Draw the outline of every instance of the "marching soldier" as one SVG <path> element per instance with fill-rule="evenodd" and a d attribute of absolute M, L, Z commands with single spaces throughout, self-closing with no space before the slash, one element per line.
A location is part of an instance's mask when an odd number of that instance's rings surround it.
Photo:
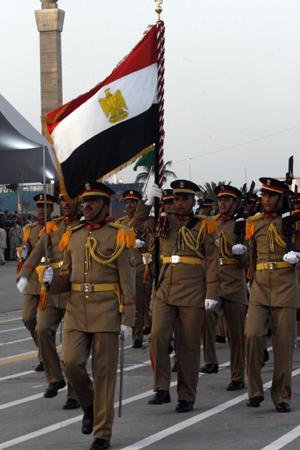
<path fill-rule="evenodd" d="M 250 217 L 251 216 L 255 215 L 256 206 L 256 202 L 258 197 L 257 195 L 253 193 L 251 196 L 250 200 L 247 202 L 246 207 L 246 218 Z"/>
<path fill-rule="evenodd" d="M 136 239 L 134 253 L 136 265 L 136 317 L 135 324 L 132 330 L 132 335 L 133 341 L 132 348 L 142 348 L 143 338 L 144 308 L 145 287 L 143 282 L 145 266 L 144 268 L 142 253 L 147 252 L 147 244 L 145 241 L 145 236 L 136 230 L 135 229 Z M 128 215 L 118 220 L 116 224 L 121 224 L 132 228 L 131 221 L 135 212 L 138 202 L 142 197 L 138 191 L 134 190 L 128 190 L 123 193 L 123 198 L 124 198 Z"/>
<path fill-rule="evenodd" d="M 24 227 L 23 234 L 23 238 L 25 242 L 25 247 L 22 251 L 22 259 L 25 261 L 22 268 L 33 272 L 28 283 L 25 277 L 18 279 L 17 286 L 20 292 L 25 292 L 25 299 L 23 305 L 23 313 L 22 320 L 25 326 L 29 331 L 38 348 L 38 343 L 35 331 L 37 322 L 37 312 L 40 295 L 41 286 L 34 266 L 28 265 L 26 260 L 34 250 L 37 240 L 42 229 L 45 225 L 44 220 L 44 194 L 39 194 L 34 197 L 37 208 L 37 213 L 39 218 L 39 222 L 28 224 Z M 51 221 L 51 215 L 54 209 L 55 198 L 51 194 L 46 194 L 47 221 Z M 42 359 L 41 349 L 39 349 L 39 356 L 40 364 L 34 369 L 37 371 L 44 371 Z"/>
<path fill-rule="evenodd" d="M 61 240 L 61 247 L 65 250 L 60 275 L 54 277 L 48 293 L 70 292 L 64 319 L 63 359 L 62 366 L 67 378 L 74 388 L 84 413 L 82 424 L 82 433 L 87 434 L 94 432 L 94 441 L 90 450 L 102 450 L 109 447 L 114 413 L 114 395 L 117 371 L 120 327 L 125 336 L 134 324 L 135 312 L 135 265 L 133 249 L 135 238 L 132 229 L 105 220 L 105 216 L 109 209 L 111 195 L 115 193 L 107 185 L 97 182 L 88 182 L 79 190 L 83 200 L 83 213 L 86 220 L 68 230 Z M 93 382 L 89 377 L 86 367 L 90 354 L 92 348 L 92 366 Z M 51 282 L 51 268 L 45 270 L 43 278 L 45 282 Z"/>
<path fill-rule="evenodd" d="M 203 334 L 203 340 L 205 361 L 206 365 L 199 372 L 210 374 L 218 372 L 218 363 L 215 346 L 216 338 L 215 324 L 216 316 L 223 314 L 227 338 L 230 349 L 230 357 L 231 381 L 227 387 L 227 391 L 234 391 L 244 388 L 245 356 L 244 321 L 248 303 L 247 298 L 247 291 L 245 270 L 249 264 L 249 254 L 245 242 L 234 246 L 235 236 L 234 232 L 235 222 L 234 214 L 238 204 L 237 202 L 241 192 L 233 186 L 227 185 L 222 185 L 216 187 L 215 192 L 218 197 L 218 204 L 220 215 L 216 217 L 216 223 L 220 246 L 220 279 L 219 302 L 214 311 L 208 311 L 205 318 L 205 326 Z"/>
<path fill-rule="evenodd" d="M 274 357 L 274 367 L 271 396 L 278 412 L 290 412 L 289 402 L 291 395 L 291 377 L 295 331 L 296 311 L 298 304 L 298 289 L 295 272 L 295 262 L 299 259 L 297 255 L 290 259 L 289 252 L 286 256 L 286 240 L 282 233 L 282 217 L 281 212 L 285 183 L 272 178 L 260 178 L 262 185 L 262 201 L 264 213 L 249 218 L 247 222 L 247 232 L 246 237 L 250 239 L 251 255 L 251 274 L 252 280 L 249 304 L 248 320 L 246 327 L 246 352 L 248 376 L 248 391 L 249 399 L 246 406 L 253 407 L 259 407 L 264 398 L 264 393 L 261 376 L 261 370 L 264 360 L 264 340 L 267 334 L 269 319 L 271 319 Z M 300 237 L 296 234 L 294 244 L 298 252 L 300 248 Z"/>
<path fill-rule="evenodd" d="M 170 227 L 165 238 L 161 238 L 162 246 L 162 259 L 163 265 L 160 272 L 159 284 L 153 306 L 151 344 L 150 350 L 153 363 L 155 396 L 148 403 L 152 405 L 160 405 L 171 401 L 169 391 L 171 376 L 171 368 L 168 348 L 177 320 L 177 349 L 178 403 L 175 410 L 180 413 L 191 411 L 195 402 L 200 360 L 200 349 L 201 331 L 204 319 L 204 303 L 208 307 L 217 303 L 219 267 L 218 250 L 216 244 L 215 221 L 201 216 L 194 216 L 193 209 L 195 202 L 194 195 L 199 189 L 197 185 L 189 181 L 183 180 L 177 180 L 171 183 L 174 194 L 174 213 L 169 213 Z M 140 201 L 133 220 L 134 227 L 148 220 L 154 227 L 153 220 L 148 218 L 155 196 L 161 197 L 161 191 L 154 185 L 149 199 L 145 204 Z"/>
<path fill-rule="evenodd" d="M 199 198 L 198 203 L 200 206 L 200 214 L 205 216 L 209 216 L 212 214 L 213 210 L 213 205 L 214 201 L 212 199 L 206 198 L 205 197 L 205 201 L 201 204 L 201 201 Z"/>
<path fill-rule="evenodd" d="M 51 398 L 57 395 L 58 390 L 65 387 L 65 383 L 60 363 L 60 359 L 56 350 L 56 333 L 59 325 L 64 317 L 69 293 L 65 293 L 58 295 L 50 295 L 47 310 L 38 311 L 38 317 L 36 329 L 37 342 L 43 356 L 43 363 L 47 381 L 49 385 L 43 397 Z M 66 200 L 62 192 L 60 192 L 61 206 L 64 216 L 54 220 L 47 222 L 47 246 L 49 253 L 50 265 L 53 269 L 55 274 L 59 274 L 59 268 L 62 262 L 63 253 L 59 246 L 61 240 L 63 235 L 69 226 L 73 227 L 79 224 L 80 219 L 79 210 L 79 198 L 75 201 L 71 203 Z M 35 268 L 39 265 L 42 258 L 45 257 L 45 227 L 40 232 L 41 235 L 34 249 L 26 262 L 26 267 L 23 266 L 18 276 L 18 280 L 24 277 L 24 286 L 33 273 L 31 267 Z M 74 409 L 80 407 L 74 391 L 69 384 L 69 390 L 67 400 L 63 406 L 63 409 Z"/>

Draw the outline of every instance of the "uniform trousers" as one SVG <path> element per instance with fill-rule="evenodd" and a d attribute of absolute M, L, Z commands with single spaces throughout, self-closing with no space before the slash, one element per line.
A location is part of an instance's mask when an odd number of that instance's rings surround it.
<path fill-rule="evenodd" d="M 5 264 L 5 249 L 4 247 L 0 247 L 0 264 Z"/>
<path fill-rule="evenodd" d="M 205 325 L 203 335 L 204 356 L 205 364 L 218 364 L 218 361 L 216 353 L 216 318 L 221 316 L 223 314 L 225 331 L 230 349 L 230 357 L 231 381 L 244 382 L 245 366 L 245 347 L 244 326 L 245 314 L 247 310 L 247 306 L 243 304 L 225 299 L 219 297 L 219 301 L 214 310 L 207 310 L 205 316 Z"/>
<path fill-rule="evenodd" d="M 156 297 L 153 306 L 151 342 L 150 350 L 154 373 L 153 390 L 169 390 L 171 378 L 171 364 L 168 349 L 175 327 L 177 319 L 177 374 L 178 382 L 177 386 L 178 402 L 183 400 L 194 404 L 196 397 L 200 363 L 200 352 L 201 334 L 204 318 L 204 307 L 177 306 L 171 305 L 164 302 Z"/>
<path fill-rule="evenodd" d="M 246 329 L 246 335 L 247 339 L 246 346 L 247 370 L 248 374 L 248 389 L 249 399 L 258 396 L 264 396 L 264 392 L 261 375 L 261 371 L 264 360 L 264 341 L 268 331 L 269 318 L 271 318 L 272 330 L 272 340 L 274 355 L 274 364 L 273 377 L 271 391 L 271 396 L 275 405 L 282 402 L 288 403 L 291 395 L 293 349 L 295 333 L 296 315 L 296 308 L 292 307 L 271 307 L 253 302 L 251 302 L 249 307 L 248 318 Z"/>
<path fill-rule="evenodd" d="M 74 388 L 79 402 L 84 411 L 92 405 L 94 413 L 93 426 L 93 433 L 95 438 L 100 438 L 108 440 L 111 438 L 114 412 L 114 397 L 116 381 L 119 349 L 119 333 L 113 332 L 104 332 L 88 333 L 76 330 L 64 330 L 63 347 L 63 357 L 62 368 L 71 384 Z M 92 349 L 92 370 L 93 382 L 89 376 L 86 367 Z"/>
<path fill-rule="evenodd" d="M 49 305 L 45 311 L 38 311 L 38 316 L 36 330 L 36 335 L 39 348 L 44 356 L 43 357 L 44 370 L 46 375 L 47 382 L 50 383 L 58 382 L 63 380 L 63 373 L 61 368 L 60 359 L 57 352 L 56 345 L 56 333 L 65 313 L 65 309 Z M 75 392 L 69 382 L 68 384 L 68 391 L 67 398 L 77 399 Z"/>
<path fill-rule="evenodd" d="M 136 315 L 135 324 L 133 328 L 132 329 L 132 335 L 133 341 L 138 340 L 143 341 L 143 335 L 144 313 L 144 299 L 145 285 L 143 282 L 143 278 L 139 277 L 136 277 Z"/>
<path fill-rule="evenodd" d="M 36 331 L 37 319 L 37 314 L 39 299 L 39 295 L 25 294 L 25 298 L 23 303 L 22 320 L 25 326 L 29 331 L 37 347 L 39 347 L 37 339 L 35 329 Z M 38 354 L 40 362 L 42 360 L 42 354 L 40 348 Z"/>

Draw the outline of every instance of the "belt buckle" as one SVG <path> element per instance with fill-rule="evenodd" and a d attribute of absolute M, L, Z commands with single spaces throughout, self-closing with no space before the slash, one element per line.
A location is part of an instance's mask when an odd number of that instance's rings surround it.
<path fill-rule="evenodd" d="M 82 286 L 82 291 L 85 293 L 91 293 L 92 291 L 92 286 L 93 288 L 92 284 L 88 283 L 83 283 Z"/>
<path fill-rule="evenodd" d="M 179 263 L 180 261 L 180 256 L 176 255 L 172 255 L 171 258 L 171 263 Z"/>
<path fill-rule="evenodd" d="M 220 258 L 220 265 L 222 265 L 220 266 L 225 265 L 225 259 L 224 258 Z"/>
<path fill-rule="evenodd" d="M 277 262 L 268 262 L 268 266 L 269 270 L 277 269 Z"/>

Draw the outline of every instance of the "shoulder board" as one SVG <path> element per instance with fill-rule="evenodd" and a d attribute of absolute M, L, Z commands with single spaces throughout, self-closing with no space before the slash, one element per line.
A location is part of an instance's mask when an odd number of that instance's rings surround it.
<path fill-rule="evenodd" d="M 23 230 L 23 237 L 25 242 L 27 242 L 29 238 L 31 230 L 31 228 L 32 228 L 39 224 L 39 222 L 35 222 L 31 224 L 26 224 Z"/>
<path fill-rule="evenodd" d="M 108 226 L 115 228 L 118 230 L 116 243 L 118 247 L 126 246 L 127 248 L 131 247 L 135 245 L 135 234 L 133 229 L 124 225 L 113 223 L 108 223 Z"/>
<path fill-rule="evenodd" d="M 245 239 L 248 240 L 252 237 L 254 233 L 254 229 L 256 224 L 259 220 L 263 219 L 264 215 L 264 213 L 262 213 L 257 215 L 251 216 L 249 217 L 246 222 L 246 232 Z"/>
<path fill-rule="evenodd" d="M 119 223 L 127 218 L 127 216 L 125 216 L 123 217 L 118 219 L 115 223 L 119 224 Z"/>
<path fill-rule="evenodd" d="M 220 214 L 218 214 L 212 217 L 214 220 L 218 220 L 220 216 Z"/>
<path fill-rule="evenodd" d="M 200 214 L 195 214 L 194 217 L 201 220 L 213 220 L 213 217 L 209 216 L 202 215 Z"/>
<path fill-rule="evenodd" d="M 84 223 L 82 223 L 74 227 L 71 226 L 67 227 L 66 231 L 63 235 L 61 240 L 59 244 L 59 247 L 62 251 L 66 249 L 70 239 L 73 233 L 82 228 L 87 224 Z"/>
<path fill-rule="evenodd" d="M 63 219 L 63 215 L 62 217 L 54 219 L 50 221 L 47 221 L 47 234 L 50 235 L 52 230 L 55 231 L 57 231 L 58 230 L 57 223 Z M 45 231 L 45 227 L 43 227 L 40 232 L 39 235 L 40 237 Z"/>

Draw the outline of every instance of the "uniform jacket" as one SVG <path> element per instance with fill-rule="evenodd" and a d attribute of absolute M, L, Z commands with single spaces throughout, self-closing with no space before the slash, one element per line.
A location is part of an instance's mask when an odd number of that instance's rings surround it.
<path fill-rule="evenodd" d="M 59 244 L 68 226 L 75 226 L 79 224 L 79 219 L 76 215 L 74 219 L 67 217 L 61 217 L 52 221 L 47 222 L 47 235 L 48 257 L 49 261 L 48 264 L 55 263 L 61 263 L 63 259 L 63 251 L 59 248 Z M 27 278 L 29 280 L 35 271 L 34 269 L 40 264 L 42 258 L 45 257 L 45 230 L 43 229 L 40 231 L 43 233 L 38 239 L 34 249 L 26 261 L 18 275 L 18 278 L 23 277 Z M 65 309 L 68 297 L 68 293 L 64 293 L 62 294 L 49 296 L 49 305 Z M 54 273 L 59 274 L 59 268 L 54 268 Z M 41 289 L 41 285 L 39 283 L 39 289 Z"/>
<path fill-rule="evenodd" d="M 41 286 L 39 282 L 38 276 L 36 272 L 34 267 L 27 265 L 27 260 L 35 247 L 37 241 L 41 230 L 44 226 L 44 222 L 34 222 L 36 223 L 26 225 L 23 230 L 23 238 L 25 242 L 26 247 L 28 256 L 21 269 L 27 269 L 31 270 L 32 274 L 29 280 L 25 293 L 25 295 L 29 294 L 30 295 L 40 295 Z M 22 276 L 20 271 L 18 277 Z"/>
<path fill-rule="evenodd" d="M 219 296 L 222 298 L 239 303 L 248 305 L 247 297 L 246 270 L 249 266 L 250 260 L 247 242 L 243 240 L 242 245 L 247 246 L 247 251 L 242 255 L 234 255 L 232 251 L 232 245 L 227 239 L 234 243 L 236 236 L 234 233 L 235 222 L 236 222 L 235 218 L 224 221 L 220 220 L 220 216 L 216 216 L 217 231 L 220 244 L 220 256 L 225 264 L 220 264 L 220 281 Z M 235 262 L 235 264 L 226 264 L 226 262 L 231 262 Z"/>
<path fill-rule="evenodd" d="M 256 270 L 257 263 L 274 262 L 282 262 L 286 249 L 278 244 L 274 232 L 271 233 L 271 241 L 269 234 L 271 224 L 281 233 L 282 227 L 282 219 L 281 215 L 271 218 L 267 218 L 263 212 L 261 215 L 250 217 L 247 222 L 247 232 L 246 237 L 250 239 L 251 257 L 251 280 L 252 278 L 250 297 L 249 301 L 273 307 L 298 307 L 298 288 L 295 271 L 295 266 L 270 270 Z M 296 251 L 300 252 L 300 236 L 295 235 L 295 244 Z"/>
<path fill-rule="evenodd" d="M 90 230 L 88 225 L 83 226 L 73 232 L 64 253 L 63 263 L 59 275 L 54 276 L 49 293 L 54 294 L 70 291 L 64 322 L 65 330 L 77 330 L 87 332 L 119 332 L 121 320 L 117 295 L 114 291 L 85 293 L 71 290 L 71 283 L 80 284 L 84 283 L 97 284 L 120 283 L 124 299 L 124 312 L 122 320 L 123 325 L 133 326 L 135 318 L 135 272 L 133 247 L 125 248 L 112 263 L 116 268 L 105 266 L 87 256 L 86 247 L 88 237 L 93 237 L 96 241 L 101 254 L 109 257 L 115 252 L 118 230 L 114 224 L 107 224 L 100 228 Z"/>
<path fill-rule="evenodd" d="M 7 235 L 5 229 L 1 228 L 0 229 L 0 248 L 7 248 L 7 242 L 6 244 Z"/>
<path fill-rule="evenodd" d="M 219 257 L 218 248 L 216 244 L 217 236 L 215 232 L 209 231 L 209 222 L 213 225 L 215 222 L 203 216 L 198 216 L 203 218 L 200 218 L 190 231 L 196 240 L 203 225 L 203 232 L 200 240 L 204 238 L 198 249 L 204 258 L 202 265 L 194 265 L 183 263 L 170 263 L 155 297 L 171 305 L 184 306 L 203 307 L 205 298 L 214 299 L 218 299 L 219 263 Z M 159 240 L 162 245 L 161 253 L 163 257 L 169 257 L 175 255 L 196 258 L 200 257 L 186 244 L 181 242 L 175 254 L 173 249 L 179 238 L 179 229 L 187 225 L 187 221 L 180 221 L 175 213 L 169 214 L 171 228 L 168 232 L 166 238 Z M 149 215 L 151 208 L 140 201 L 136 210 L 132 224 L 135 228 L 145 230 L 154 231 L 154 220 Z M 160 277 L 164 268 L 164 263 L 160 272 Z"/>

